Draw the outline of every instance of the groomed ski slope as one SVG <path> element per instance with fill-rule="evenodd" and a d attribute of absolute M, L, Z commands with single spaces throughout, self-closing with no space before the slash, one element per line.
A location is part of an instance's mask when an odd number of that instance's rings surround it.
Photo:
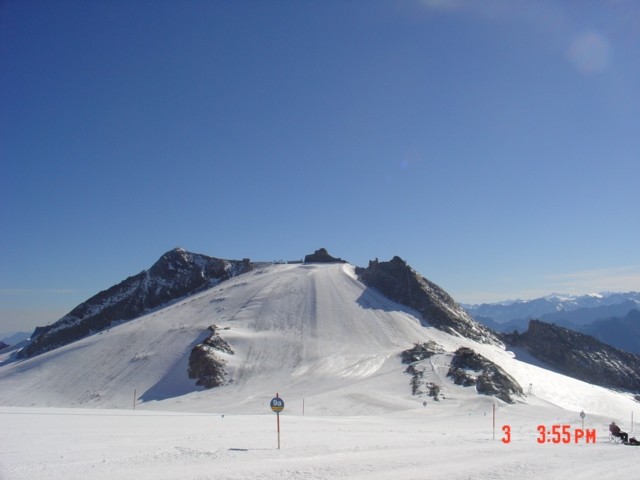
<path fill-rule="evenodd" d="M 210 290 L 158 311 L 34 358 L 0 367 L 0 405 L 131 407 L 134 389 L 140 402 L 172 403 L 171 399 L 191 392 L 194 400 L 203 399 L 202 409 L 208 410 L 213 406 L 252 412 L 251 400 L 274 390 L 325 393 L 383 373 L 391 362 L 397 382 L 405 387 L 407 379 L 403 376 L 398 354 L 424 336 L 425 331 L 417 319 L 375 292 L 368 290 L 353 277 L 353 267 L 340 265 L 275 265 L 237 277 Z M 229 386 L 202 392 L 186 376 L 188 356 L 193 346 L 206 338 L 208 325 L 217 325 L 234 350 L 234 355 L 218 354 L 228 362 Z"/>

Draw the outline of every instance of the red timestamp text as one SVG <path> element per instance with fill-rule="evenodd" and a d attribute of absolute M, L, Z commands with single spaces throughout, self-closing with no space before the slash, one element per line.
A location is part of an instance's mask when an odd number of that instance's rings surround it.
<path fill-rule="evenodd" d="M 541 444 L 548 443 L 556 444 L 581 443 L 596 443 L 596 429 L 588 429 L 574 428 L 569 425 L 554 425 L 549 428 L 544 425 L 538 425 L 537 428 L 538 434 L 537 443 Z"/>
<path fill-rule="evenodd" d="M 540 444 L 554 444 L 585 443 L 589 444 L 596 443 L 596 429 L 588 429 L 574 428 L 569 425 L 553 425 L 550 427 L 543 425 L 538 425 L 537 428 L 538 435 L 536 441 Z M 500 440 L 506 444 L 510 443 L 512 438 L 510 425 L 504 425 L 502 428 L 503 436 Z"/>

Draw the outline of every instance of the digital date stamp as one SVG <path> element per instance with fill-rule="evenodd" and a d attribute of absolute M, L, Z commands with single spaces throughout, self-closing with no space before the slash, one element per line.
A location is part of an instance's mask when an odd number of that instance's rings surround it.
<path fill-rule="evenodd" d="M 536 428 L 537 433 L 536 442 L 539 444 L 577 444 L 581 443 L 586 444 L 596 444 L 596 429 L 575 428 L 570 425 L 564 425 L 556 424 L 551 426 L 543 425 L 538 425 Z M 502 443 L 509 444 L 512 439 L 511 425 L 502 425 L 503 436 L 501 439 Z"/>

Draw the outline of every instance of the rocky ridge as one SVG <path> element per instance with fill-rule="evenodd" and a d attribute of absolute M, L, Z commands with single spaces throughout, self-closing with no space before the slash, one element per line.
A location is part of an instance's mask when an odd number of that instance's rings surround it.
<path fill-rule="evenodd" d="M 610 388 L 626 390 L 636 393 L 640 392 L 640 356 L 620 350 L 599 341 L 593 337 L 551 324 L 531 319 L 527 332 L 507 334 L 502 337 L 508 346 L 523 348 L 536 358 L 563 374 L 594 384 Z"/>
<path fill-rule="evenodd" d="M 222 281 L 251 270 L 252 266 L 248 259 L 240 261 L 226 260 L 189 252 L 178 247 L 163 255 L 151 268 L 128 278 L 116 285 L 99 293 L 76 307 L 69 313 L 51 325 L 36 328 L 32 335 L 30 343 L 19 352 L 18 356 L 22 358 L 40 354 L 105 329 L 120 322 L 131 320 L 171 302 L 211 287 Z"/>
<path fill-rule="evenodd" d="M 366 285 L 376 289 L 388 298 L 419 312 L 423 320 L 428 324 L 447 333 L 472 339 L 482 343 L 501 345 L 499 338 L 489 329 L 471 318 L 442 288 L 418 274 L 404 260 L 396 256 L 387 262 L 381 262 L 377 260 L 370 261 L 367 268 L 356 267 L 356 273 L 360 281 Z"/>

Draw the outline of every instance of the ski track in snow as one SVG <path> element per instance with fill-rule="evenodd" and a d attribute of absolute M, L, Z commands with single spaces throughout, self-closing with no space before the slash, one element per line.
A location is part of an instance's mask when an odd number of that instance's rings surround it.
<path fill-rule="evenodd" d="M 358 282 L 350 265 L 275 265 L 237 276 L 210 289 L 142 317 L 30 359 L 5 363 L 0 370 L 0 480 L 41 479 L 320 479 L 419 479 L 478 480 L 575 477 L 581 479 L 636 478 L 640 449 L 608 443 L 607 426 L 613 419 L 634 436 L 631 418 L 638 405 L 630 396 L 580 382 L 517 359 L 523 355 L 424 327 L 413 311 L 389 300 Z M 527 393 L 513 406 L 453 384 L 446 376 L 452 352 L 461 346 L 472 348 L 510 373 Z M 203 340 L 214 323 L 235 354 L 222 354 L 231 384 L 208 391 L 197 387 L 185 376 L 191 347 Z M 431 339 L 447 351 L 424 362 L 425 380 L 438 383 L 445 398 L 437 402 L 430 397 L 411 397 L 410 379 L 399 357 L 401 351 Z M 597 430 L 596 444 L 537 444 L 537 426 L 569 425 L 571 429 L 582 428 L 578 412 L 586 411 L 585 427 Z M 276 450 L 275 415 L 270 413 L 268 403 L 277 391 L 286 403 L 282 421 L 282 449 Z M 511 443 L 501 442 L 505 424 L 511 429 Z M 492 424 L 492 405 L 498 406 L 495 439 Z M 8 359 L 6 351 L 0 358 L 0 365 Z"/>

